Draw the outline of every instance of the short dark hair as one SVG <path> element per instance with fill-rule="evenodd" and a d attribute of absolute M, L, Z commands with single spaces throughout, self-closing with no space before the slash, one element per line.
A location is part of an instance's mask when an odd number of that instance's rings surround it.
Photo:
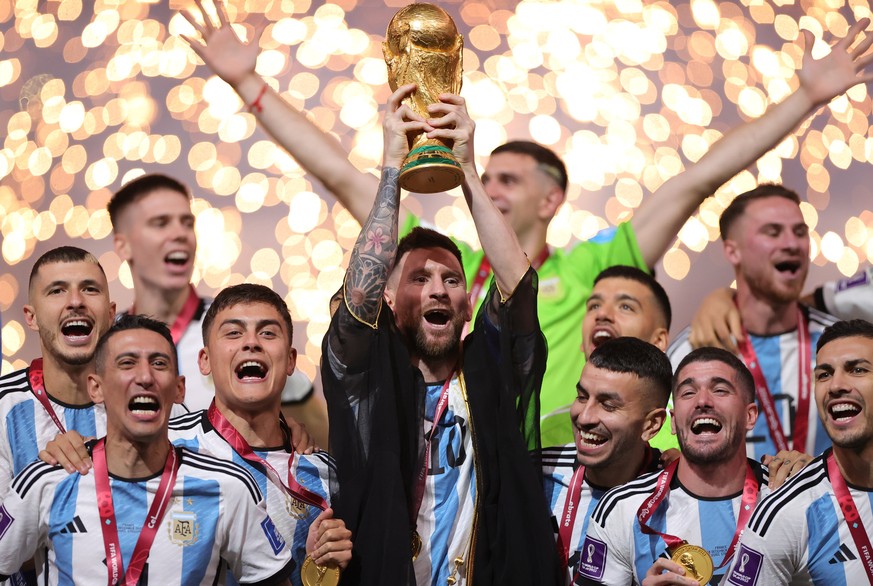
<path fill-rule="evenodd" d="M 671 364 L 665 353 L 657 347 L 637 338 L 624 336 L 608 340 L 596 348 L 589 356 L 587 362 L 598 368 L 616 373 L 630 373 L 650 383 L 647 387 L 652 390 L 658 407 L 666 407 L 671 392 L 672 372 Z"/>
<path fill-rule="evenodd" d="M 61 246 L 52 249 L 41 255 L 35 262 L 31 270 L 29 278 L 28 288 L 32 287 L 34 281 L 40 269 L 45 265 L 59 263 L 67 263 L 86 262 L 96 265 L 105 276 L 105 272 L 96 257 L 86 250 L 72 246 Z"/>
<path fill-rule="evenodd" d="M 431 248 L 441 248 L 446 250 L 456 257 L 463 270 L 462 253 L 456 244 L 448 237 L 432 229 L 417 226 L 399 241 L 397 251 L 395 257 L 395 262 L 399 262 L 403 255 L 413 250 Z"/>
<path fill-rule="evenodd" d="M 274 307 L 280 315 L 287 328 L 290 341 L 293 337 L 293 323 L 286 303 L 281 296 L 271 289 L 263 285 L 246 283 L 227 287 L 218 293 L 204 316 L 202 324 L 202 334 L 204 346 L 206 345 L 208 336 L 217 314 L 223 310 L 241 304 L 263 303 Z"/>
<path fill-rule="evenodd" d="M 123 331 L 142 329 L 156 332 L 168 342 L 171 352 L 175 374 L 178 375 L 179 371 L 177 349 L 169 329 L 165 323 L 145 315 L 135 314 L 122 314 L 108 330 L 98 340 L 95 350 L 95 368 L 98 373 L 104 373 L 106 364 L 106 347 L 110 339 L 116 334 Z"/>
<path fill-rule="evenodd" d="M 736 372 L 740 390 L 746 394 L 748 404 L 756 401 L 756 388 L 753 376 L 747 367 L 737 356 L 723 349 L 714 347 L 701 347 L 692 351 L 682 359 L 675 371 L 672 381 L 672 386 L 674 393 L 678 385 L 680 373 L 687 366 L 693 363 L 704 362 L 722 362 L 731 368 Z"/>
<path fill-rule="evenodd" d="M 730 229 L 743 214 L 750 203 L 757 200 L 770 197 L 780 197 L 791 201 L 799 205 L 801 200 L 796 192 L 780 184 L 768 183 L 764 183 L 754 189 L 736 196 L 722 213 L 719 220 L 719 227 L 721 236 L 723 240 L 727 239 L 727 235 Z"/>
<path fill-rule="evenodd" d="M 562 190 L 566 192 L 568 184 L 568 177 L 565 164 L 555 152 L 548 148 L 535 142 L 522 140 L 515 140 L 499 146 L 491 152 L 491 156 L 502 153 L 510 153 L 521 154 L 529 156 L 536 160 L 541 170 L 555 180 Z"/>
<path fill-rule="evenodd" d="M 190 200 L 191 194 L 187 187 L 179 181 L 163 174 L 147 174 L 129 181 L 114 194 L 107 206 L 113 230 L 117 231 L 119 219 L 127 207 L 149 194 L 159 189 L 166 189 L 177 192 Z"/>
<path fill-rule="evenodd" d="M 849 337 L 861 337 L 873 339 L 873 323 L 862 319 L 852 319 L 854 320 L 839 321 L 825 328 L 818 340 L 816 346 L 817 354 L 827 344 L 838 339 Z"/>
<path fill-rule="evenodd" d="M 640 283 L 650 290 L 656 300 L 656 304 L 662 313 L 668 330 L 671 326 L 672 318 L 672 311 L 669 297 L 664 289 L 661 285 L 653 276 L 642 270 L 636 267 L 621 265 L 615 265 L 605 269 L 598 274 L 594 281 L 594 286 L 602 280 L 612 278 L 618 278 L 630 280 Z"/>

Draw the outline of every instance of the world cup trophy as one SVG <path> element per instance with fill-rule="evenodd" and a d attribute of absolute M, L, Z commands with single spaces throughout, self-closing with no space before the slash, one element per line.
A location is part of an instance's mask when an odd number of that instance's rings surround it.
<path fill-rule="evenodd" d="M 405 7 L 396 13 L 389 24 L 383 44 L 383 52 L 388 70 L 389 85 L 393 91 L 404 84 L 415 83 L 418 89 L 403 102 L 425 119 L 431 118 L 426 106 L 438 102 L 440 93 L 459 94 L 462 81 L 462 56 L 463 40 L 450 16 L 440 7 L 425 3 L 415 3 Z M 463 172 L 449 145 L 439 139 L 428 139 L 425 133 L 419 133 L 412 141 L 409 152 L 401 168 L 400 185 L 406 190 L 421 193 L 437 193 L 457 187 L 463 180 Z"/>

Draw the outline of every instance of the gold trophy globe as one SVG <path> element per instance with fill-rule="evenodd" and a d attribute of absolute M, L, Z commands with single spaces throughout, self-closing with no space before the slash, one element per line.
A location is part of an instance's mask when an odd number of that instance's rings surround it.
<path fill-rule="evenodd" d="M 418 89 L 404 101 L 408 107 L 426 119 L 434 117 L 427 110 L 428 105 L 439 101 L 438 96 L 442 93 L 459 94 L 462 81 L 462 56 L 463 40 L 450 16 L 441 7 L 425 3 L 414 3 L 398 11 L 389 24 L 383 44 L 383 53 L 387 64 L 389 85 L 393 91 L 404 84 L 415 83 Z M 419 193 L 439 193 L 459 186 L 463 180 L 463 171 L 452 153 L 450 146 L 440 139 L 428 139 L 425 133 L 420 133 L 412 141 L 409 152 L 401 168 L 400 185 L 406 190 Z"/>

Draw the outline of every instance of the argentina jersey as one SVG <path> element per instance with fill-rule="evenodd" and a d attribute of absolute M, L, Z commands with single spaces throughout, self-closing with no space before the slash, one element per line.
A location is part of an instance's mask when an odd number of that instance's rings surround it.
<path fill-rule="evenodd" d="M 257 484 L 245 470 L 231 463 L 178 448 L 181 460 L 170 502 L 157 530 L 139 584 L 173 584 L 186 585 L 215 584 L 228 566 L 246 584 L 288 575 L 293 563 L 284 541 L 268 517 Z M 24 469 L 13 482 L 12 489 L 0 509 L 0 574 L 8 575 L 36 553 L 39 584 L 99 584 L 107 582 L 106 554 L 93 472 L 85 476 L 67 473 L 61 468 L 36 461 Z M 109 477 L 123 565 L 127 568 L 161 478 L 159 474 L 147 479 L 127 480 Z"/>
<path fill-rule="evenodd" d="M 768 586 L 772 584 L 830 586 L 854 586 L 867 583 L 867 576 L 860 553 L 837 501 L 829 476 L 826 459 L 831 450 L 814 460 L 758 505 L 740 542 L 725 583 L 731 586 Z M 873 525 L 873 492 L 849 486 L 849 490 L 864 528 L 869 534 Z"/>
<path fill-rule="evenodd" d="M 0 377 L 0 498 L 5 495 L 14 476 L 36 459 L 40 450 L 60 433 L 53 420 L 33 394 L 28 377 L 29 367 Z M 102 404 L 70 405 L 58 402 L 49 396 L 50 402 L 58 418 L 68 431 L 75 430 L 84 437 L 95 437 L 105 435 L 105 411 Z"/>
<path fill-rule="evenodd" d="M 601 498 L 588 525 L 587 536 L 582 546 L 574 584 L 600 584 L 622 586 L 633 583 L 642 583 L 646 573 L 659 557 L 669 557 L 666 544 L 660 535 L 643 533 L 637 518 L 638 508 L 654 493 L 660 471 L 642 476 L 626 484 L 611 490 Z M 655 531 L 674 536 L 706 549 L 716 566 L 721 564 L 737 530 L 737 517 L 741 503 L 742 491 L 719 499 L 697 497 L 685 489 L 675 476 L 668 495 L 661 503 L 646 524 Z M 766 468 L 759 463 L 748 460 L 759 482 L 759 499 L 768 493 Z M 718 585 L 726 571 L 724 566 L 715 570 L 709 585 Z"/>
<path fill-rule="evenodd" d="M 265 495 L 268 513 L 290 549 L 296 568 L 301 567 L 306 557 L 306 542 L 309 528 L 321 511 L 316 507 L 307 505 L 303 511 L 294 507 L 283 491 L 270 480 L 263 467 L 251 464 L 240 456 L 212 426 L 204 410 L 172 419 L 169 425 L 169 438 L 175 445 L 233 462 L 246 469 L 256 481 L 261 492 Z M 287 478 L 290 463 L 292 475 L 306 489 L 320 496 L 330 503 L 330 478 L 336 477 L 334 460 L 325 452 L 316 452 L 310 455 L 290 454 L 280 447 L 273 449 L 263 450 L 255 449 L 255 453 L 272 465 L 283 479 Z M 291 577 L 292 585 L 301 585 L 299 572 L 294 572 Z"/>
<path fill-rule="evenodd" d="M 767 336 L 748 335 L 765 378 L 789 446 L 793 447 L 792 440 L 795 429 L 795 416 L 798 407 L 799 353 L 797 330 L 779 335 Z M 813 394 L 812 370 L 815 365 L 815 347 L 825 327 L 834 323 L 835 318 L 814 309 L 803 306 L 808 316 L 811 369 L 808 371 L 810 375 L 809 406 L 807 417 L 807 434 L 805 446 L 797 449 L 812 455 L 819 454 L 832 445 L 818 416 Z M 775 455 L 778 451 L 769 430 L 766 418 L 758 400 L 760 414 L 753 429 L 746 436 L 747 456 L 759 462 L 764 455 Z M 691 329 L 685 328 L 669 347 L 667 353 L 675 370 L 680 362 L 692 350 L 688 338 Z"/>
<path fill-rule="evenodd" d="M 541 449 L 541 463 L 543 474 L 543 485 L 546 501 L 552 513 L 553 525 L 557 529 L 564 512 L 570 484 L 577 462 L 577 452 L 574 443 L 563 446 Z M 607 489 L 595 487 L 585 481 L 583 483 L 572 529 L 568 555 L 567 584 L 571 582 L 571 570 L 576 567 L 582 543 L 585 538 L 590 517 L 601 497 L 605 494 Z"/>
<path fill-rule="evenodd" d="M 476 498 L 476 483 L 471 424 L 459 377 L 455 376 L 449 386 L 448 404 L 437 425 L 429 450 L 429 463 L 422 502 L 418 515 L 416 529 L 422 540 L 422 549 L 414 563 L 417 584 L 446 584 L 449 577 L 455 574 L 458 584 L 466 584 L 467 556 L 471 549 L 472 527 L 474 523 Z M 425 438 L 430 434 L 433 417 L 444 384 L 427 385 L 424 428 Z M 465 561 L 456 571 L 454 562 L 457 557 Z"/>

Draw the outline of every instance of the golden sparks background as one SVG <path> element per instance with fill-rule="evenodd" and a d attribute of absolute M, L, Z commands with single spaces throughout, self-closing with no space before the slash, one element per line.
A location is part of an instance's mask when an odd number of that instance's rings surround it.
<path fill-rule="evenodd" d="M 339 286 L 359 225 L 265 135 L 229 86 L 208 72 L 177 34 L 191 29 L 176 12 L 192 3 L 119 0 L 5 0 L 0 3 L 0 188 L 2 373 L 21 367 L 39 352 L 37 336 L 25 333 L 22 315 L 30 266 L 37 255 L 61 243 L 73 243 L 97 253 L 110 278 L 113 297 L 123 309 L 132 300 L 130 271 L 112 250 L 110 222 L 105 207 L 111 193 L 126 181 L 144 172 L 162 172 L 186 181 L 194 190 L 199 248 L 194 279 L 203 294 L 246 280 L 267 284 L 284 295 L 295 319 L 301 370 L 314 377 L 328 320 L 328 298 Z M 477 125 L 476 150 L 482 164 L 492 148 L 512 138 L 532 138 L 562 153 L 570 172 L 569 199 L 550 228 L 549 244 L 562 248 L 630 217 L 646 196 L 740 121 L 755 117 L 793 90 L 802 52 L 794 44 L 802 27 L 817 35 L 816 55 L 826 54 L 831 34 L 844 35 L 852 22 L 871 13 L 867 1 L 817 0 L 561 1 L 455 0 L 443 3 L 465 36 L 463 91 Z M 803 212 L 812 229 L 813 282 L 852 273 L 873 257 L 871 98 L 857 86 L 708 200 L 686 224 L 657 270 L 676 306 L 676 327 L 685 326 L 701 294 L 732 279 L 717 242 L 717 217 L 733 196 L 760 181 L 783 181 L 804 197 Z M 376 169 L 381 153 L 380 106 L 389 94 L 380 44 L 388 21 L 404 1 L 231 0 L 227 10 L 239 33 L 251 37 L 255 24 L 268 20 L 257 68 L 284 96 L 342 142 L 359 169 Z M 475 235 L 458 192 L 406 202 L 433 218 L 441 229 L 475 242 Z"/>

